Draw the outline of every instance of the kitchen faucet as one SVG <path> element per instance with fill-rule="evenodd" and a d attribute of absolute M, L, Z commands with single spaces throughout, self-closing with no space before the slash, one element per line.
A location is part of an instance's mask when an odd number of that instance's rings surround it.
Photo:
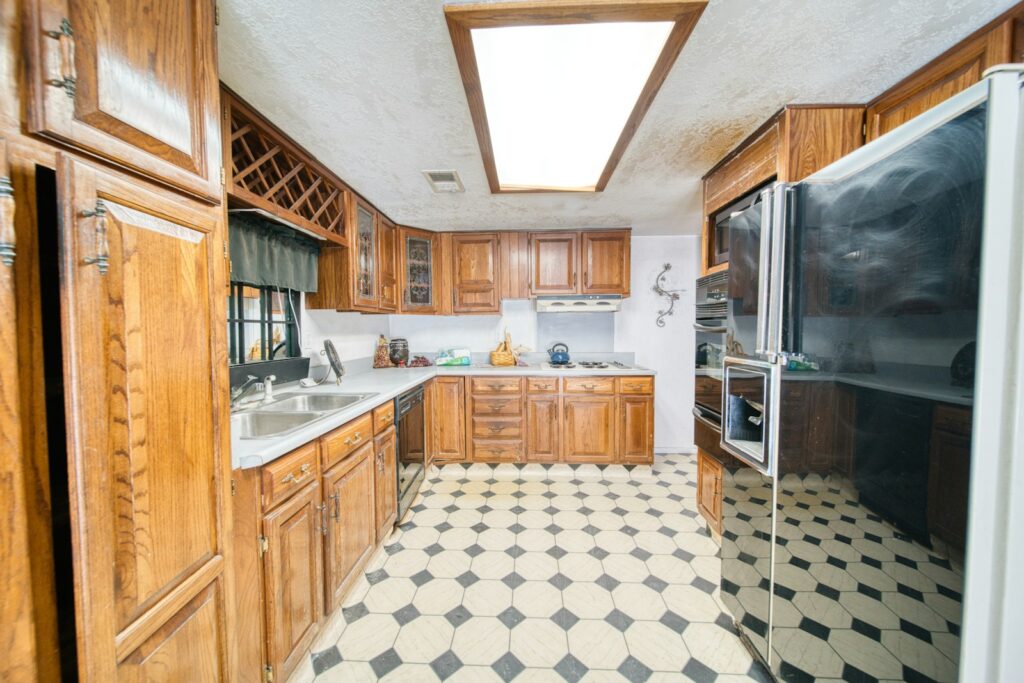
<path fill-rule="evenodd" d="M 264 378 L 263 386 L 264 388 L 264 394 L 261 402 L 265 404 L 271 402 L 273 399 L 273 382 L 277 380 L 275 375 L 269 375 Z"/>
<path fill-rule="evenodd" d="M 252 375 L 248 375 L 244 383 L 231 391 L 230 400 L 230 407 L 232 408 L 236 407 L 239 402 L 253 390 L 257 388 L 257 377 Z"/>

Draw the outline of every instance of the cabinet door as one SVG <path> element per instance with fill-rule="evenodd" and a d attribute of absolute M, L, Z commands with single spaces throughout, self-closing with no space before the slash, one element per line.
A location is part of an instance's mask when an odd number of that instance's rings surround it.
<path fill-rule="evenodd" d="M 549 232 L 545 233 L 530 233 L 530 291 L 532 295 L 576 294 L 578 290 L 577 276 L 579 232 Z"/>
<path fill-rule="evenodd" d="M 485 313 L 500 312 L 498 246 L 498 233 L 474 233 L 466 235 L 457 234 L 452 236 L 453 284 L 453 313 Z"/>
<path fill-rule="evenodd" d="M 142 185 L 76 160 L 59 156 L 58 195 L 61 217 L 61 305 L 68 429 L 72 540 L 76 550 L 75 581 L 79 625 L 78 656 L 80 677 L 85 680 L 116 680 L 139 659 L 152 657 L 152 642 L 142 640 L 179 624 L 175 611 L 210 589 L 211 601 L 202 609 L 220 625 L 212 633 L 201 627 L 177 631 L 172 651 L 189 651 L 189 657 L 170 657 L 164 663 L 165 680 L 188 680 L 192 660 L 208 661 L 219 679 L 230 679 L 227 669 L 233 644 L 224 635 L 224 537 L 230 522 L 225 502 L 230 461 L 225 313 L 226 263 L 221 212 Z"/>
<path fill-rule="evenodd" d="M 581 266 L 583 273 L 581 294 L 616 294 L 628 297 L 630 290 L 631 231 L 627 230 L 615 231 L 604 231 L 582 232 Z"/>
<path fill-rule="evenodd" d="M 721 488 L 723 469 L 719 463 L 712 457 L 698 449 L 698 484 L 697 488 L 698 500 L 698 509 L 705 518 L 711 528 L 720 533 L 722 529 L 721 508 Z"/>
<path fill-rule="evenodd" d="M 553 462 L 560 460 L 561 421 L 561 401 L 558 395 L 551 396 L 528 396 L 526 402 L 526 461 Z"/>
<path fill-rule="evenodd" d="M 502 265 L 500 295 L 500 299 L 529 299 L 530 263 L 529 232 L 502 232 L 500 236 L 500 261 Z"/>
<path fill-rule="evenodd" d="M 284 680 L 304 656 L 319 628 L 319 619 L 323 609 L 321 550 L 322 527 L 319 483 L 313 480 L 300 492 L 264 517 L 264 535 L 268 541 L 264 553 L 264 583 L 265 587 L 267 658 L 276 676 Z"/>
<path fill-rule="evenodd" d="M 563 400 L 565 418 L 563 431 L 564 447 L 564 459 L 570 462 L 586 462 L 607 463 L 615 461 L 616 440 L 615 417 L 615 404 L 616 400 L 614 396 L 570 396 L 566 395 Z"/>
<path fill-rule="evenodd" d="M 378 261 L 377 265 L 379 276 L 379 309 L 387 311 L 398 311 L 398 262 L 397 258 L 398 242 L 398 232 L 396 226 L 381 216 L 378 227 Z"/>
<path fill-rule="evenodd" d="M 375 506 L 376 542 L 379 543 L 387 536 L 394 524 L 397 513 L 397 467 L 396 454 L 397 440 L 395 427 L 391 426 L 387 430 L 376 437 L 374 441 L 375 461 Z"/>
<path fill-rule="evenodd" d="M 438 300 L 440 289 L 440 271 L 438 258 L 440 235 L 420 230 L 402 227 L 399 231 L 400 278 L 401 300 L 400 308 L 402 313 L 433 314 L 438 312 Z"/>
<path fill-rule="evenodd" d="M 1007 20 L 992 30 L 958 45 L 885 93 L 867 107 L 867 142 L 877 138 L 980 81 L 984 71 L 993 65 L 1011 61 L 1012 20 Z"/>
<path fill-rule="evenodd" d="M 0 139 L 0 242 L 4 243 L 0 258 L 0 315 L 5 323 L 0 328 L 0 345 L 5 350 L 0 355 L 0 498 L 3 502 L 5 519 L 0 546 L 0 642 L 5 643 L 5 653 L 0 663 L 0 681 L 38 681 L 40 672 L 36 669 L 35 632 L 32 593 L 24 588 L 31 582 L 28 518 L 23 480 L 24 476 L 24 463 L 19 404 L 19 377 L 15 287 L 15 261 L 17 249 L 14 218 L 15 206 L 8 169 L 5 140 Z"/>
<path fill-rule="evenodd" d="M 324 475 L 324 502 L 326 506 L 327 525 L 324 553 L 326 604 L 326 613 L 331 613 L 340 605 L 346 591 L 374 546 L 376 533 L 374 491 L 374 453 L 372 441 L 367 443 Z"/>
<path fill-rule="evenodd" d="M 466 407 L 464 377 L 438 377 L 434 380 L 433 413 L 434 441 L 433 460 L 450 461 L 462 461 L 466 458 L 465 441 L 466 437 L 465 416 Z"/>
<path fill-rule="evenodd" d="M 222 193 L 217 64 L 212 2 L 172 2 L 142 3 L 123 0 L 32 0 L 27 3 L 29 28 L 26 35 L 31 97 L 29 129 L 196 195 L 218 202 Z"/>
<path fill-rule="evenodd" d="M 351 225 L 349 231 L 349 239 L 352 262 L 352 272 L 354 277 L 352 303 L 353 308 L 373 311 L 377 310 L 379 299 L 377 262 L 378 256 L 376 211 L 353 194 L 347 193 L 346 207 Z"/>
<path fill-rule="evenodd" d="M 620 396 L 618 400 L 619 404 L 619 440 L 618 457 L 622 462 L 650 464 L 653 460 L 654 414 L 653 396 Z"/>

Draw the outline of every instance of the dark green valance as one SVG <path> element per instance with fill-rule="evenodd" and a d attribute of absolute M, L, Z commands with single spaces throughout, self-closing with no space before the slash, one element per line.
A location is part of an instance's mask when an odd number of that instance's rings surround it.
<path fill-rule="evenodd" d="M 317 288 L 317 261 L 319 246 L 315 241 L 302 235 L 294 230 L 274 223 L 257 215 L 233 213 L 229 215 L 229 238 L 232 281 L 255 286 L 270 286 L 306 292 L 315 292 Z"/>

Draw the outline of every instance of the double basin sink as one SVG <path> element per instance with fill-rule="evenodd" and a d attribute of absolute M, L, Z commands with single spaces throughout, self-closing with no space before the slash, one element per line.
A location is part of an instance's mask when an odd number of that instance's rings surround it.
<path fill-rule="evenodd" d="M 250 407 L 243 407 L 231 417 L 231 431 L 240 439 L 263 439 L 284 436 L 318 420 L 377 395 L 376 393 L 354 394 L 328 393 L 314 394 L 282 394 L 277 398 L 268 403 L 256 402 Z"/>

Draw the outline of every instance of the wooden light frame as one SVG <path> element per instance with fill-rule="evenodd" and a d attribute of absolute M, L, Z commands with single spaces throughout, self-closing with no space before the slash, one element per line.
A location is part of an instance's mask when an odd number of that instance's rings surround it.
<path fill-rule="evenodd" d="M 550 0 L 546 2 L 514 2 L 449 5 L 445 7 L 445 14 L 466 94 L 491 192 L 496 193 L 565 192 L 599 192 L 604 190 L 637 129 L 707 4 L 706 0 L 592 0 L 585 2 L 566 0 Z M 671 21 L 675 24 L 625 124 L 597 183 L 593 189 L 502 187 L 499 182 L 471 32 L 474 28 L 579 24 L 606 22 L 637 22 L 641 21 Z"/>

